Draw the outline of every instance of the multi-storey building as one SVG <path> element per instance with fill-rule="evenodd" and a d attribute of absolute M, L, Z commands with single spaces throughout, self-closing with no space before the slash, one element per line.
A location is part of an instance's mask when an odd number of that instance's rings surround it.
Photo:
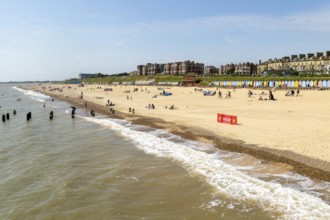
<path fill-rule="evenodd" d="M 312 53 L 305 54 L 293 55 L 290 57 L 287 56 L 280 59 L 275 58 L 274 60 L 270 59 L 264 63 L 259 62 L 258 69 L 258 74 L 262 74 L 264 71 L 271 70 L 281 70 L 292 69 L 292 70 L 304 73 L 309 73 L 313 74 L 316 73 L 325 74 L 329 74 L 330 70 L 330 50 L 325 53 L 319 52 L 314 54 Z"/>
<path fill-rule="evenodd" d="M 154 75 L 163 73 L 164 65 L 162 64 L 154 64 L 148 63 L 145 65 L 139 65 L 137 66 L 137 70 L 135 74 L 140 76 L 143 75 Z"/>
<path fill-rule="evenodd" d="M 196 63 L 193 61 L 185 61 L 183 62 L 178 62 L 163 64 L 151 64 L 149 63 L 145 65 L 138 65 L 137 68 L 137 75 L 155 75 L 159 74 L 170 75 L 184 75 L 188 73 L 204 74 L 204 64 L 200 63 Z"/>
<path fill-rule="evenodd" d="M 257 68 L 255 64 L 248 62 L 246 63 L 232 64 L 228 64 L 220 66 L 219 70 L 219 74 L 222 75 L 232 74 L 241 75 L 251 75 L 256 73 L 257 72 Z"/>
<path fill-rule="evenodd" d="M 217 75 L 219 74 L 219 68 L 217 68 L 214 66 L 205 66 L 204 75 L 210 75 L 208 76 Z"/>

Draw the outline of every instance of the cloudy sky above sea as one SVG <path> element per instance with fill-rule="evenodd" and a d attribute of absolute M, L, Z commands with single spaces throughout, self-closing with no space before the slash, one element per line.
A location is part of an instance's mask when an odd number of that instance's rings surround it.
<path fill-rule="evenodd" d="M 293 54 L 324 52 L 330 49 L 330 2 L 326 0 L 208 0 L 73 0 L 0 0 L 0 82 L 32 80 L 61 80 L 77 77 L 79 73 L 99 73 L 109 74 L 134 71 L 139 64 L 152 63 L 163 63 L 177 61 L 192 60 L 210 65 L 219 66 L 227 63 L 252 62 L 264 61 L 270 58 L 289 56 Z"/>

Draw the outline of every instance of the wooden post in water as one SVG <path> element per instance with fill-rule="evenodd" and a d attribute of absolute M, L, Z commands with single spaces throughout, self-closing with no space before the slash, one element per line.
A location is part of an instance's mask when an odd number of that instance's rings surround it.
<path fill-rule="evenodd" d="M 2 118 L 2 122 L 5 122 L 6 121 L 6 117 L 3 113 Z"/>
<path fill-rule="evenodd" d="M 51 111 L 50 114 L 50 120 L 54 119 L 53 118 L 53 111 Z"/>
<path fill-rule="evenodd" d="M 30 111 L 27 115 L 27 121 L 29 121 L 32 117 L 32 115 Z"/>
<path fill-rule="evenodd" d="M 10 118 L 10 114 L 8 112 L 6 115 L 7 120 L 11 119 Z"/>

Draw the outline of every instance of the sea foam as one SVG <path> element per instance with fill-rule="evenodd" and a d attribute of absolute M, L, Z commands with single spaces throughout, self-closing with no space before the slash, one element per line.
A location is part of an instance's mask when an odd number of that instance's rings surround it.
<path fill-rule="evenodd" d="M 12 87 L 15 89 L 19 91 L 20 92 L 24 93 L 26 95 L 30 96 L 32 100 L 33 99 L 36 100 L 40 102 L 44 102 L 48 99 L 51 99 L 51 97 L 47 95 L 37 92 L 36 92 L 32 90 L 27 90 L 15 87 Z"/>
<path fill-rule="evenodd" d="M 330 206 L 321 199 L 309 194 L 290 188 L 285 187 L 278 183 L 267 182 L 243 173 L 233 166 L 225 163 L 217 158 L 216 153 L 211 153 L 197 150 L 196 147 L 187 146 L 185 142 L 180 143 L 173 142 L 152 132 L 138 131 L 129 126 L 127 122 L 115 119 L 81 117 L 86 120 L 110 128 L 120 135 L 131 141 L 136 147 L 148 154 L 170 159 L 179 163 L 189 172 L 195 175 L 197 174 L 216 189 L 218 193 L 232 200 L 242 203 L 258 207 L 281 219 L 330 219 Z"/>

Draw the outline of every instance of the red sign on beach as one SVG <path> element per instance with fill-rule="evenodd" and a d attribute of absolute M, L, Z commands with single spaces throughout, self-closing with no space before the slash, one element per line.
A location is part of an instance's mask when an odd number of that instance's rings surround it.
<path fill-rule="evenodd" d="M 224 123 L 236 125 L 237 123 L 237 116 L 236 116 L 221 114 L 218 113 L 217 121 L 220 123 Z"/>

